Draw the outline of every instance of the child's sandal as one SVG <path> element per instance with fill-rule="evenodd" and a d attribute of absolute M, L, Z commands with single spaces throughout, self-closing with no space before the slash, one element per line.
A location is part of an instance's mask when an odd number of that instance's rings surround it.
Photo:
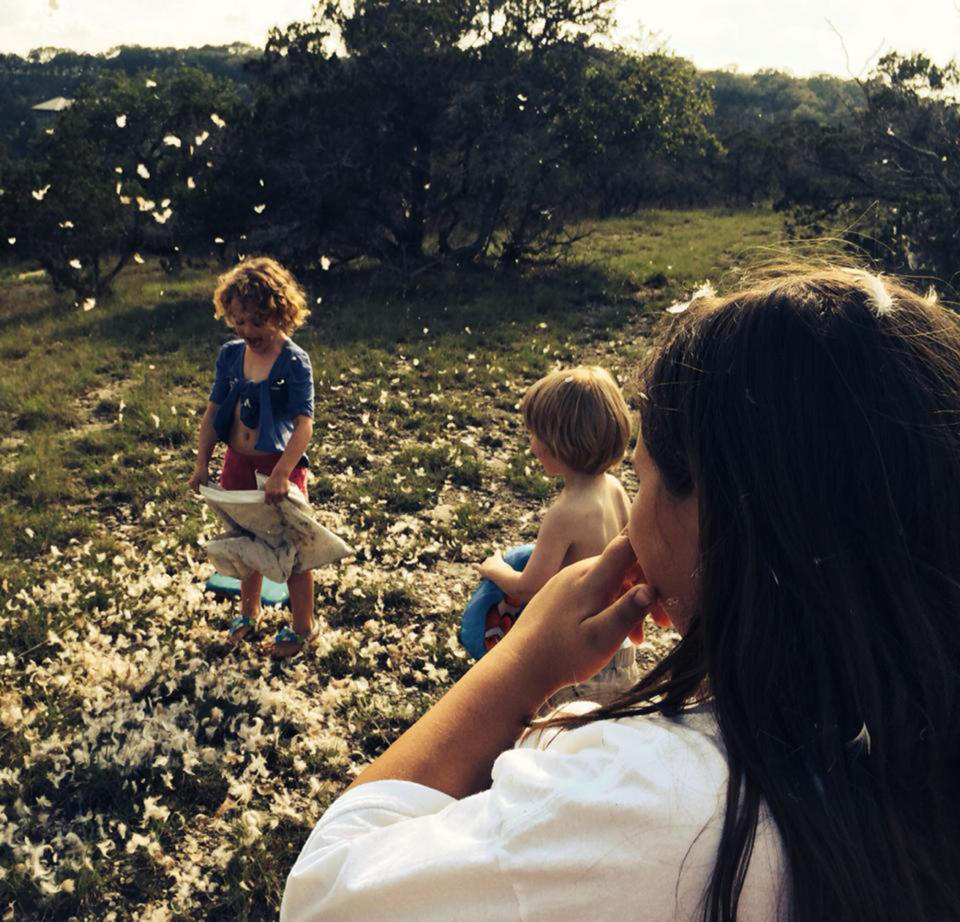
<path fill-rule="evenodd" d="M 313 636 L 312 634 L 305 637 L 292 630 L 289 626 L 284 626 L 274 637 L 273 651 L 271 651 L 271 655 L 276 659 L 289 658 L 297 655 L 302 652 L 309 644 Z M 276 651 L 276 646 L 283 643 L 290 643 L 296 645 L 295 649 L 288 653 L 279 655 Z"/>
<path fill-rule="evenodd" d="M 229 643 L 236 645 L 255 630 L 256 625 L 248 615 L 242 614 L 233 618 L 228 625 L 228 631 L 227 638 Z M 250 628 L 239 637 L 235 635 L 244 628 Z"/>

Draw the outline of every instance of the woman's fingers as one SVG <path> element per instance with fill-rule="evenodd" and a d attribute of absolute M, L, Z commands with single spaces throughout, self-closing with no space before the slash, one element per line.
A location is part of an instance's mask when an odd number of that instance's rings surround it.
<path fill-rule="evenodd" d="M 600 559 L 602 563 L 609 553 L 608 563 L 611 575 L 616 573 L 624 561 L 629 561 L 620 575 L 622 580 L 616 595 L 622 596 L 628 594 L 633 587 L 640 586 L 645 587 L 643 593 L 637 597 L 655 624 L 662 628 L 672 628 L 672 622 L 666 610 L 647 584 L 645 576 L 623 531 L 605 550 Z M 630 632 L 631 640 L 638 643 L 643 641 L 642 621 L 637 625 L 636 633 Z M 629 551 L 622 545 L 625 540 Z"/>
<path fill-rule="evenodd" d="M 615 573 L 618 578 L 622 577 L 628 568 L 636 564 L 636 557 L 628 537 L 621 533 L 607 544 L 600 556 L 598 563 L 598 569 L 602 572 L 608 572 Z"/>
<path fill-rule="evenodd" d="M 670 628 L 674 626 L 669 615 L 661 603 L 657 602 L 650 611 L 651 617 L 655 624 L 662 628 Z"/>
<path fill-rule="evenodd" d="M 646 582 L 646 577 L 639 563 L 635 561 L 628 568 L 623 577 L 622 592 L 625 592 L 637 584 Z"/>
<path fill-rule="evenodd" d="M 629 593 L 632 588 L 645 583 L 645 578 L 628 538 L 622 533 L 607 545 L 600 557 L 596 559 L 585 578 L 590 579 L 598 595 L 598 606 L 607 604 Z M 647 608 L 654 602 L 652 598 L 642 604 Z M 644 599 L 653 592 L 648 585 Z"/>
<path fill-rule="evenodd" d="M 556 642 L 547 665 L 548 673 L 552 673 L 554 687 L 587 680 L 604 667 L 616 653 L 626 636 L 643 639 L 643 620 L 653 599 L 653 592 L 649 586 L 643 585 L 635 588 L 616 599 L 601 611 L 584 616 L 565 637 L 554 636 Z M 522 617 L 517 624 L 524 623 Z"/>
<path fill-rule="evenodd" d="M 608 544 L 601 555 L 572 564 L 553 576 L 529 603 L 514 627 L 493 650 L 514 655 L 527 666 L 549 692 L 573 682 L 583 681 L 595 674 L 611 659 L 627 636 L 636 641 L 643 639 L 643 620 L 656 600 L 653 588 L 644 582 L 635 583 L 641 576 L 631 544 L 626 535 L 620 535 Z"/>
<path fill-rule="evenodd" d="M 618 595 L 629 569 L 636 565 L 636 558 L 628 538 L 621 534 L 612 540 L 605 548 L 600 556 L 594 559 L 583 578 L 603 596 L 597 602 L 605 605 Z"/>
<path fill-rule="evenodd" d="M 636 642 L 643 642 L 643 622 L 655 600 L 653 590 L 649 585 L 641 584 L 623 594 L 605 609 L 588 619 L 588 627 L 598 649 L 606 650 L 610 649 L 615 650 L 627 636 Z"/>

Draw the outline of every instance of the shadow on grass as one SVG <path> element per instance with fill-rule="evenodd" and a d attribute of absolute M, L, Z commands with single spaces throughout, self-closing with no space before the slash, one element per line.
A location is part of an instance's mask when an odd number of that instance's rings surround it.
<path fill-rule="evenodd" d="M 347 347 L 361 343 L 375 347 L 422 340 L 425 325 L 435 335 L 447 332 L 462 334 L 465 327 L 478 327 L 486 333 L 512 324 L 582 316 L 589 309 L 624 302 L 630 293 L 626 280 L 614 280 L 594 267 L 563 265 L 510 274 L 490 267 L 472 267 L 455 272 L 439 273 L 422 279 L 416 291 L 404 296 L 388 275 L 371 270 L 355 270 L 304 279 L 309 290 L 323 301 L 314 307 L 308 328 L 325 344 Z"/>
<path fill-rule="evenodd" d="M 194 343 L 205 343 L 218 329 L 225 329 L 214 319 L 211 304 L 194 297 L 179 297 L 161 300 L 157 303 L 111 314 L 105 313 L 89 328 L 89 334 L 99 340 L 127 348 L 139 358 L 148 355 L 160 355 L 190 350 Z M 202 351 L 208 351 L 205 344 Z"/>
<path fill-rule="evenodd" d="M 482 321 L 485 328 L 516 320 L 582 313 L 586 307 L 613 303 L 629 294 L 625 280 L 613 280 L 600 270 L 584 266 L 564 265 L 512 274 L 486 267 L 473 267 L 423 278 L 417 290 L 404 297 L 389 274 L 363 268 L 302 278 L 312 309 L 306 328 L 321 343 L 346 347 L 359 342 L 376 346 L 421 339 L 423 325 L 460 332 L 464 324 Z M 210 300 L 194 296 L 162 298 L 153 303 L 133 304 L 128 292 L 103 301 L 94 314 L 84 315 L 69 303 L 49 303 L 49 291 L 37 291 L 46 304 L 33 310 L 19 311 L 0 317 L 0 330 L 49 322 L 71 328 L 70 332 L 130 350 L 132 359 L 191 350 L 195 343 L 198 357 L 206 357 L 212 341 L 226 341 L 231 332 L 214 317 Z M 215 273 L 211 270 L 211 293 Z"/>
<path fill-rule="evenodd" d="M 62 318 L 77 311 L 74 300 L 70 294 L 64 292 L 54 293 L 51 288 L 34 284 L 29 286 L 14 281 L 8 288 L 0 284 L 0 334 L 15 327 L 30 327 Z M 22 296 L 29 307 L 17 306 L 11 292 L 18 291 L 17 301 Z M 28 296 L 34 292 L 37 304 Z"/>

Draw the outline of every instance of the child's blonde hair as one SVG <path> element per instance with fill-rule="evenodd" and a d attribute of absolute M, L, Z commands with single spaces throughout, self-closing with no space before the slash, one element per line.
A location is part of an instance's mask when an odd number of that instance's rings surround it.
<path fill-rule="evenodd" d="M 229 319 L 231 302 L 238 301 L 246 308 L 254 311 L 258 323 L 270 321 L 286 334 L 290 334 L 304 323 L 309 313 L 305 294 L 289 271 L 270 257 L 259 257 L 246 260 L 220 276 L 213 297 L 216 317 Z"/>
<path fill-rule="evenodd" d="M 554 371 L 531 385 L 523 397 L 521 410 L 526 428 L 543 443 L 554 457 L 575 472 L 589 474 L 603 473 L 622 460 L 629 440 L 631 427 L 628 408 L 619 387 L 609 372 L 598 366 L 580 366 Z"/>

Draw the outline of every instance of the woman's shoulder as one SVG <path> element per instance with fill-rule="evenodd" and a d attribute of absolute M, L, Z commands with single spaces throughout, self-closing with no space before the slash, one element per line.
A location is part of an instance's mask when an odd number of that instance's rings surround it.
<path fill-rule="evenodd" d="M 634 716 L 616 719 L 600 719 L 569 730 L 551 728 L 533 732 L 519 744 L 518 749 L 556 756 L 572 765 L 579 764 L 587 774 L 601 764 L 614 766 L 622 784 L 633 780 L 646 786 L 659 779 L 671 785 L 684 778 L 698 778 L 702 790 L 718 790 L 725 787 L 728 771 L 726 756 L 712 710 L 707 706 L 688 708 L 674 719 L 659 715 Z M 589 702 L 572 702 L 564 710 L 583 711 L 596 707 Z"/>
<path fill-rule="evenodd" d="M 529 874 L 529 853 L 547 854 L 558 869 L 566 858 L 570 875 L 586 866 L 607 895 L 611 911 L 603 918 L 631 917 L 630 901 L 643 892 L 651 918 L 693 919 L 715 862 L 724 817 L 729 768 L 717 725 L 709 709 L 693 709 L 674 719 L 658 716 L 599 719 L 568 731 L 551 728 L 530 735 L 518 748 L 502 754 L 494 765 L 489 809 L 497 818 L 502 854 L 523 856 L 517 873 Z M 740 919 L 776 919 L 782 869 L 776 837 L 767 837 L 765 827 L 751 864 Z M 619 883 L 629 879 L 636 888 L 623 890 Z"/>
<path fill-rule="evenodd" d="M 491 787 L 461 801 L 411 782 L 379 781 L 349 789 L 327 812 L 308 841 L 290 879 L 285 904 L 309 906 L 314 916 L 337 899 L 351 901 L 352 915 L 344 911 L 337 918 L 388 918 L 355 911 L 361 897 L 368 897 L 367 905 L 384 906 L 396 893 L 416 893 L 392 919 L 497 918 L 634 918 L 640 905 L 644 919 L 696 919 L 715 859 L 723 816 L 727 766 L 712 714 L 692 711 L 675 720 L 657 717 L 598 720 L 569 731 L 538 731 L 496 759 Z M 777 919 L 776 904 L 783 875 L 776 848 L 760 838 L 753 858 L 739 918 L 750 922 Z M 346 884 L 330 887 L 333 873 Z"/>
<path fill-rule="evenodd" d="M 571 730 L 551 728 L 530 734 L 517 748 L 500 755 L 493 769 L 494 791 L 507 801 L 530 805 L 538 803 L 549 812 L 562 816 L 580 813 L 585 797 L 594 809 L 602 803 L 615 810 L 623 825 L 639 824 L 646 828 L 669 826 L 684 838 L 689 830 L 701 830 L 721 816 L 729 772 L 726 758 L 712 714 L 691 712 L 678 719 L 648 716 L 596 720 Z"/>

